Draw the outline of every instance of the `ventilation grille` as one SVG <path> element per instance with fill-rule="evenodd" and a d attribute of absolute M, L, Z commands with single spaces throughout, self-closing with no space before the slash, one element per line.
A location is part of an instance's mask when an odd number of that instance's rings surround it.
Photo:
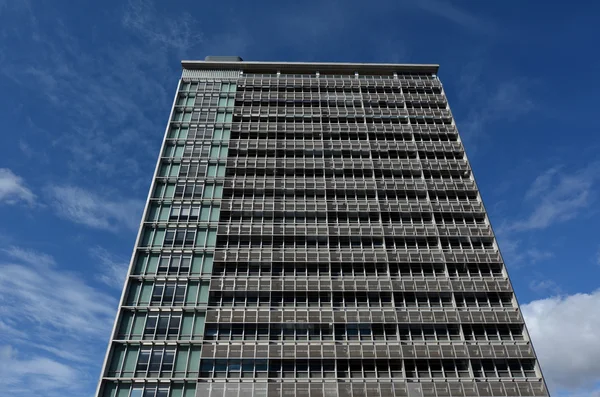
<path fill-rule="evenodd" d="M 192 70 L 184 69 L 182 74 L 182 78 L 238 78 L 240 74 L 240 71 L 234 70 Z"/>

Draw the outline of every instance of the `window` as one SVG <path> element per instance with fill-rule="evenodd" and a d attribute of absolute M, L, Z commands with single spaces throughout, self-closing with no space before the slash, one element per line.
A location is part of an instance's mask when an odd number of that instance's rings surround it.
<path fill-rule="evenodd" d="M 152 348 L 142 348 L 139 353 L 138 360 L 136 367 L 136 376 L 140 377 L 169 376 L 173 370 L 176 348 L 172 347 L 154 347 Z"/>
<path fill-rule="evenodd" d="M 190 269 L 192 258 L 191 256 L 171 255 L 173 256 L 162 256 L 159 261 L 158 265 L 157 274 L 169 274 L 171 275 L 186 274 L 190 273 Z"/>
<path fill-rule="evenodd" d="M 188 158 L 204 158 L 208 157 L 209 153 L 210 145 L 194 144 L 188 144 L 181 147 L 181 152 L 180 156 Z"/>
<path fill-rule="evenodd" d="M 186 139 L 188 136 L 188 127 L 186 126 L 171 126 L 171 127 L 167 136 L 170 139 Z"/>
<path fill-rule="evenodd" d="M 193 247 L 194 245 L 196 234 L 196 229 L 167 229 L 165 233 L 163 247 Z"/>
<path fill-rule="evenodd" d="M 186 292 L 186 284 L 166 283 L 156 283 L 153 289 L 150 303 L 153 305 L 183 305 Z"/>
<path fill-rule="evenodd" d="M 180 177 L 191 178 L 201 178 L 206 176 L 207 167 L 207 163 L 205 162 L 196 163 L 196 162 L 189 163 L 185 162 L 180 165 L 180 168 L 177 169 L 178 174 L 175 174 Z M 170 176 L 175 176 L 174 174 Z"/>
<path fill-rule="evenodd" d="M 204 187 L 204 183 L 198 183 L 191 182 L 187 183 L 177 183 L 174 190 L 173 197 L 176 198 L 201 198 L 203 193 Z"/>

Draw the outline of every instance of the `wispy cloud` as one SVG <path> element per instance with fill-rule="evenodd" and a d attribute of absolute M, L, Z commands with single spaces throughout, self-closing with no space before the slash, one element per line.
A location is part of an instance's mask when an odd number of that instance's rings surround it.
<path fill-rule="evenodd" d="M 64 156 L 62 162 L 68 169 L 65 175 L 73 180 L 94 174 L 98 182 L 134 189 L 140 194 L 145 187 L 148 178 L 139 178 L 145 172 L 150 174 L 166 121 L 164 109 L 168 109 L 179 70 L 176 60 L 183 58 L 185 53 L 198 54 L 201 41 L 200 24 L 188 12 L 175 10 L 171 15 L 163 15 L 148 2 L 132 1 L 108 13 L 106 23 L 112 23 L 120 39 L 99 40 L 99 45 L 92 46 L 64 22 L 52 7 L 36 3 L 34 8 L 22 7 L 18 12 L 12 8 L 7 10 L 22 29 L 6 31 L 7 39 L 0 42 L 0 54 L 12 53 L 16 47 L 29 49 L 10 61 L 0 62 L 0 76 L 7 78 L 31 94 L 34 100 L 44 99 L 51 111 L 33 115 L 32 123 L 39 125 L 53 125 L 52 131 L 35 131 L 35 141 L 31 132 L 22 138 L 30 147 L 21 146 L 25 153 L 38 152 L 36 145 L 49 145 Z M 131 156 L 133 152 L 145 155 Z"/>
<path fill-rule="evenodd" d="M 496 28 L 491 21 L 481 16 L 478 16 L 462 8 L 457 6 L 450 1 L 432 0 L 415 0 L 407 3 L 437 17 L 444 19 L 463 28 L 477 33 L 481 33 L 489 35 L 493 35 L 498 33 Z"/>
<path fill-rule="evenodd" d="M 36 251 L 23 249 L 15 246 L 10 247 L 1 251 L 5 252 L 9 256 L 22 262 L 35 266 L 50 266 L 55 264 L 54 258 L 48 254 L 37 252 Z"/>
<path fill-rule="evenodd" d="M 552 280 L 548 279 L 534 279 L 529 284 L 529 289 L 539 294 L 544 294 L 547 296 L 549 292 L 554 295 L 558 295 L 562 293 L 562 289 L 557 283 Z"/>
<path fill-rule="evenodd" d="M 600 305 L 600 290 L 592 293 L 560 296 L 534 301 L 521 306 L 522 311 L 547 382 L 553 392 L 573 395 L 586 392 L 591 396 L 595 386 L 600 380 L 600 339 L 597 331 L 600 327 L 600 313 L 597 309 Z"/>
<path fill-rule="evenodd" d="M 517 267 L 521 267 L 545 261 L 554 257 L 554 253 L 548 250 L 540 249 L 535 247 L 530 244 L 524 244 L 521 240 L 513 238 L 508 238 L 501 235 L 497 237 L 500 250 L 505 261 L 510 266 Z"/>
<path fill-rule="evenodd" d="M 13 259 L 0 261 L 0 329 L 4 337 L 0 349 L 0 383 L 4 394 L 14 396 L 25 396 L 40 393 L 46 396 L 75 395 L 87 386 L 92 377 L 96 377 L 100 363 L 96 358 L 101 357 L 105 343 L 97 343 L 107 339 L 114 317 L 117 299 L 90 286 L 78 275 L 60 270 L 52 256 L 17 247 L 11 247 L 3 252 Z"/>
<path fill-rule="evenodd" d="M 48 191 L 51 203 L 59 215 L 76 223 L 82 224 L 92 228 L 110 230 L 118 230 L 124 227 L 130 230 L 137 230 L 144 204 L 141 200 L 130 199 L 116 200 L 113 198 L 105 196 L 101 196 L 81 188 L 73 186 L 51 186 Z"/>
<path fill-rule="evenodd" d="M 509 231 L 521 231 L 543 229 L 555 224 L 567 221 L 578 216 L 582 210 L 590 206 L 593 200 L 595 185 L 600 175 L 597 170 L 600 164 L 594 163 L 570 173 L 565 172 L 559 167 L 553 167 L 540 174 L 533 182 L 525 195 L 525 202 L 533 208 L 530 214 L 523 219 L 515 221 L 503 227 Z"/>
<path fill-rule="evenodd" d="M 136 0 L 130 0 L 122 17 L 122 22 L 125 27 L 135 32 L 153 45 L 158 45 L 168 49 L 173 49 L 181 53 L 200 44 L 203 40 L 203 34 L 197 30 L 197 24 L 192 15 L 186 12 L 181 13 L 177 20 L 166 18 L 156 11 L 154 4 L 146 1 Z"/>
<path fill-rule="evenodd" d="M 524 88 L 525 83 L 517 79 L 500 82 L 494 87 L 484 96 L 476 93 L 477 89 L 473 86 L 469 89 L 474 91 L 461 94 L 471 100 L 479 105 L 472 107 L 466 118 L 458 123 L 461 134 L 465 139 L 472 141 L 480 137 L 488 126 L 495 122 L 502 121 L 512 121 L 530 112 L 535 109 L 534 103 Z M 478 101 L 473 101 L 476 97 Z M 472 82 L 473 85 L 478 83 Z"/>
<path fill-rule="evenodd" d="M 99 270 L 98 279 L 102 282 L 109 286 L 119 290 L 123 287 L 127 272 L 129 263 L 125 260 L 116 257 L 103 248 L 98 246 L 90 249 L 90 254 L 94 259 L 99 261 Z"/>
<path fill-rule="evenodd" d="M 15 174 L 10 169 L 4 168 L 0 168 L 0 203 L 11 204 L 15 204 L 20 202 L 24 202 L 31 205 L 35 203 L 36 196 L 26 185 L 23 179 Z"/>
<path fill-rule="evenodd" d="M 36 355 L 25 357 L 21 354 L 13 347 L 9 345 L 0 346 L 0 386 L 4 391 L 13 395 L 18 395 L 26 393 L 45 393 L 49 392 L 53 395 L 55 393 L 60 393 L 60 390 L 69 390 L 78 389 L 77 384 L 81 375 L 77 369 L 50 358 Z"/>

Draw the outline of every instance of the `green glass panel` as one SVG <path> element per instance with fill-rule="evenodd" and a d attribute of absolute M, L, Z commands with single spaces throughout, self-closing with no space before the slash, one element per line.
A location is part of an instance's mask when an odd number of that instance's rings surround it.
<path fill-rule="evenodd" d="M 191 96 L 187 98 L 186 101 L 185 105 L 188 106 L 193 106 L 195 102 L 195 97 L 193 96 Z"/>
<path fill-rule="evenodd" d="M 159 206 L 155 204 L 153 204 L 149 209 L 147 217 L 148 222 L 149 221 L 154 221 L 158 219 Z"/>
<path fill-rule="evenodd" d="M 233 114 L 231 112 L 227 112 L 225 115 L 224 122 L 226 123 L 230 123 L 232 122 L 232 118 Z"/>
<path fill-rule="evenodd" d="M 208 281 L 201 281 L 200 287 L 199 302 L 201 304 L 205 304 L 208 302 L 209 290 L 210 282 Z"/>
<path fill-rule="evenodd" d="M 169 164 L 162 164 L 160 167 L 158 175 L 161 177 L 166 177 L 168 174 L 169 168 Z"/>
<path fill-rule="evenodd" d="M 172 164 L 171 167 L 169 174 L 170 177 L 174 177 L 178 176 L 180 168 L 180 165 L 178 164 Z"/>
<path fill-rule="evenodd" d="M 185 389 L 183 397 L 195 397 L 196 395 L 196 387 L 194 383 L 186 383 L 186 389 Z"/>
<path fill-rule="evenodd" d="M 134 318 L 134 321 L 132 330 L 131 335 L 131 339 L 136 340 L 141 340 L 144 329 L 146 320 L 146 312 L 137 312 Z"/>
<path fill-rule="evenodd" d="M 129 391 L 130 393 L 130 385 L 128 384 L 120 384 L 119 389 L 117 393 L 116 397 L 128 397 L 130 396 Z M 131 396 L 133 397 L 133 393 Z"/>
<path fill-rule="evenodd" d="M 170 392 L 169 397 L 183 397 L 183 385 L 179 384 L 173 384 L 170 389 Z"/>
<path fill-rule="evenodd" d="M 221 128 L 215 128 L 213 135 L 213 141 L 218 141 L 222 139 L 222 135 L 223 131 Z"/>
<path fill-rule="evenodd" d="M 165 230 L 163 229 L 157 229 L 156 228 L 152 246 L 162 246 L 164 238 Z"/>
<path fill-rule="evenodd" d="M 127 302 L 127 306 L 135 305 L 137 301 L 137 296 L 138 298 L 141 288 L 141 284 L 137 282 L 132 282 L 129 287 Z"/>
<path fill-rule="evenodd" d="M 183 115 L 183 122 L 190 122 L 191 120 L 192 113 L 190 112 L 185 112 Z"/>
<path fill-rule="evenodd" d="M 140 245 L 143 247 L 146 247 L 150 245 L 151 243 L 154 230 L 154 229 L 149 228 L 145 228 L 142 236 L 142 240 Z"/>
<path fill-rule="evenodd" d="M 213 193 L 214 185 L 212 184 L 206 184 L 205 187 L 203 195 L 203 198 L 210 199 L 213 197 Z"/>
<path fill-rule="evenodd" d="M 217 171 L 217 165 L 213 164 L 211 164 L 208 166 L 207 173 L 207 177 L 216 177 Z"/>
<path fill-rule="evenodd" d="M 214 188 L 214 192 L 213 197 L 214 199 L 218 199 L 222 198 L 223 186 L 221 185 L 216 185 Z"/>
<path fill-rule="evenodd" d="M 125 345 L 116 345 L 113 349 L 110 366 L 109 367 L 109 371 L 114 373 L 115 372 L 119 371 L 123 362 L 123 359 L 125 355 Z M 111 376 L 115 376 L 113 373 Z"/>
<path fill-rule="evenodd" d="M 228 92 L 229 83 L 222 83 L 221 88 L 221 92 Z"/>
<path fill-rule="evenodd" d="M 110 382 L 112 383 L 105 383 L 103 390 L 102 397 L 115 397 L 116 391 L 117 389 L 117 385 L 118 384 Z"/>
<path fill-rule="evenodd" d="M 226 166 L 224 165 L 219 165 L 217 169 L 217 177 L 223 177 L 225 176 Z"/>
<path fill-rule="evenodd" d="M 148 258 L 146 274 L 156 274 L 158 264 L 159 260 L 159 256 L 155 254 L 153 254 Z"/>
<path fill-rule="evenodd" d="M 152 294 L 153 284 L 150 282 L 144 282 L 141 289 L 140 296 L 138 303 L 140 305 L 147 305 L 150 303 L 150 299 Z"/>
<path fill-rule="evenodd" d="M 183 112 L 178 111 L 174 113 L 173 118 L 174 121 L 181 121 L 183 117 Z"/>
<path fill-rule="evenodd" d="M 225 120 L 225 113 L 223 112 L 217 112 L 216 122 L 219 123 L 223 123 Z"/>
<path fill-rule="evenodd" d="M 135 369 L 137 361 L 138 353 L 138 346 L 130 345 L 127 350 L 123 368 L 123 376 L 127 376 L 128 372 L 130 377 Z"/>
<path fill-rule="evenodd" d="M 220 147 L 217 145 L 212 145 L 210 149 L 210 157 L 214 158 L 218 158 L 219 156 Z"/>
<path fill-rule="evenodd" d="M 188 133 L 188 127 L 182 127 L 179 133 L 179 135 L 178 139 L 187 139 Z"/>
<path fill-rule="evenodd" d="M 163 205 L 161 208 L 160 213 L 158 219 L 160 221 L 167 221 L 169 218 L 170 209 L 170 205 Z"/>
<path fill-rule="evenodd" d="M 199 370 L 201 353 L 200 349 L 201 348 L 197 346 L 193 346 L 190 352 L 189 358 L 188 371 L 191 372 L 198 372 Z"/>
<path fill-rule="evenodd" d="M 175 190 L 175 184 L 169 183 L 171 184 L 167 184 L 165 190 L 164 194 L 164 198 L 173 198 Z"/>
<path fill-rule="evenodd" d="M 154 198 L 158 198 L 162 197 L 163 194 L 165 189 L 165 184 L 163 183 L 156 183 L 154 190 L 153 197 Z"/>
<path fill-rule="evenodd" d="M 191 274 L 199 274 L 201 273 L 202 265 L 202 261 L 203 257 L 201 256 L 196 255 L 192 258 L 191 267 Z"/>
<path fill-rule="evenodd" d="M 172 156 L 176 158 L 181 158 L 183 155 L 184 150 L 184 146 L 182 145 L 176 145 L 175 148 L 174 152 Z"/>
<path fill-rule="evenodd" d="M 229 90 L 227 91 L 232 92 L 236 92 L 236 89 L 237 85 L 235 83 L 231 83 L 229 86 Z"/>
<path fill-rule="evenodd" d="M 172 157 L 175 150 L 175 146 L 169 145 L 167 147 L 166 145 L 163 155 L 163 157 Z"/>
<path fill-rule="evenodd" d="M 218 106 L 221 107 L 226 107 L 227 105 L 227 98 L 225 97 L 220 97 L 218 102 Z"/>
<path fill-rule="evenodd" d="M 213 255 L 211 254 L 205 254 L 204 256 L 204 260 L 202 272 L 204 274 L 211 274 L 213 269 Z"/>
<path fill-rule="evenodd" d="M 135 274 L 139 275 L 140 274 L 144 274 L 146 273 L 145 268 L 147 256 L 146 254 L 138 254 L 138 255 L 135 262 L 134 273 Z"/>
<path fill-rule="evenodd" d="M 198 286 L 197 282 L 189 282 L 188 285 L 186 296 L 186 303 L 188 304 L 195 305 L 196 303 L 198 290 Z"/>
<path fill-rule="evenodd" d="M 233 107 L 235 103 L 235 98 L 228 98 L 227 105 L 229 107 Z"/>
<path fill-rule="evenodd" d="M 213 222 L 219 222 L 220 208 L 219 206 L 213 206 L 212 209 L 210 217 L 210 221 Z"/>
<path fill-rule="evenodd" d="M 193 313 L 185 312 L 182 317 L 181 336 L 183 338 L 190 338 L 192 334 L 192 331 L 194 323 L 194 318 Z"/>
<path fill-rule="evenodd" d="M 133 312 L 127 311 L 123 311 L 121 317 L 118 334 L 120 338 L 126 339 L 128 336 L 131 329 L 131 327 L 133 323 L 134 316 Z"/>
<path fill-rule="evenodd" d="M 204 205 L 201 207 L 200 216 L 200 221 L 204 222 L 208 222 L 209 220 L 210 213 L 211 207 L 208 205 Z"/>
<path fill-rule="evenodd" d="M 216 229 L 211 229 L 209 230 L 208 231 L 206 241 L 206 246 L 209 247 L 214 247 L 216 243 L 217 233 Z"/>
<path fill-rule="evenodd" d="M 175 364 L 174 370 L 177 372 L 182 372 L 182 373 L 186 371 L 187 363 L 188 356 L 189 346 L 181 346 L 181 347 L 177 349 Z M 182 377 L 182 374 L 178 374 L 175 376 L 179 377 Z"/>
<path fill-rule="evenodd" d="M 226 145 L 222 145 L 221 148 L 219 157 L 224 158 L 226 158 L 228 155 L 228 146 Z"/>
<path fill-rule="evenodd" d="M 181 91 L 188 91 L 190 86 L 190 83 L 188 82 L 182 82 L 181 85 Z"/>
<path fill-rule="evenodd" d="M 194 337 L 199 337 L 203 336 L 204 332 L 205 318 L 205 313 L 203 312 L 198 312 L 200 313 L 196 313 L 196 315 L 194 323 L 194 329 L 193 333 Z"/>
<path fill-rule="evenodd" d="M 204 247 L 206 240 L 206 229 L 202 228 L 201 228 L 199 229 L 198 229 L 196 237 L 196 246 L 199 247 Z"/>
<path fill-rule="evenodd" d="M 225 140 L 229 140 L 230 138 L 230 131 L 229 129 L 225 129 L 224 128 L 223 133 L 222 139 Z"/>

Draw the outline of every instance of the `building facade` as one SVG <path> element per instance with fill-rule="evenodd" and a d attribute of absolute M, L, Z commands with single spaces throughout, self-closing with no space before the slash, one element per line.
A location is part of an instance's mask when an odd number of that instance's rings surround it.
<path fill-rule="evenodd" d="M 180 80 L 98 388 L 97 397 L 317 397 L 549 396 L 509 279 L 434 65 L 245 62 L 234 58 L 215 58 L 205 61 L 184 61 Z"/>

